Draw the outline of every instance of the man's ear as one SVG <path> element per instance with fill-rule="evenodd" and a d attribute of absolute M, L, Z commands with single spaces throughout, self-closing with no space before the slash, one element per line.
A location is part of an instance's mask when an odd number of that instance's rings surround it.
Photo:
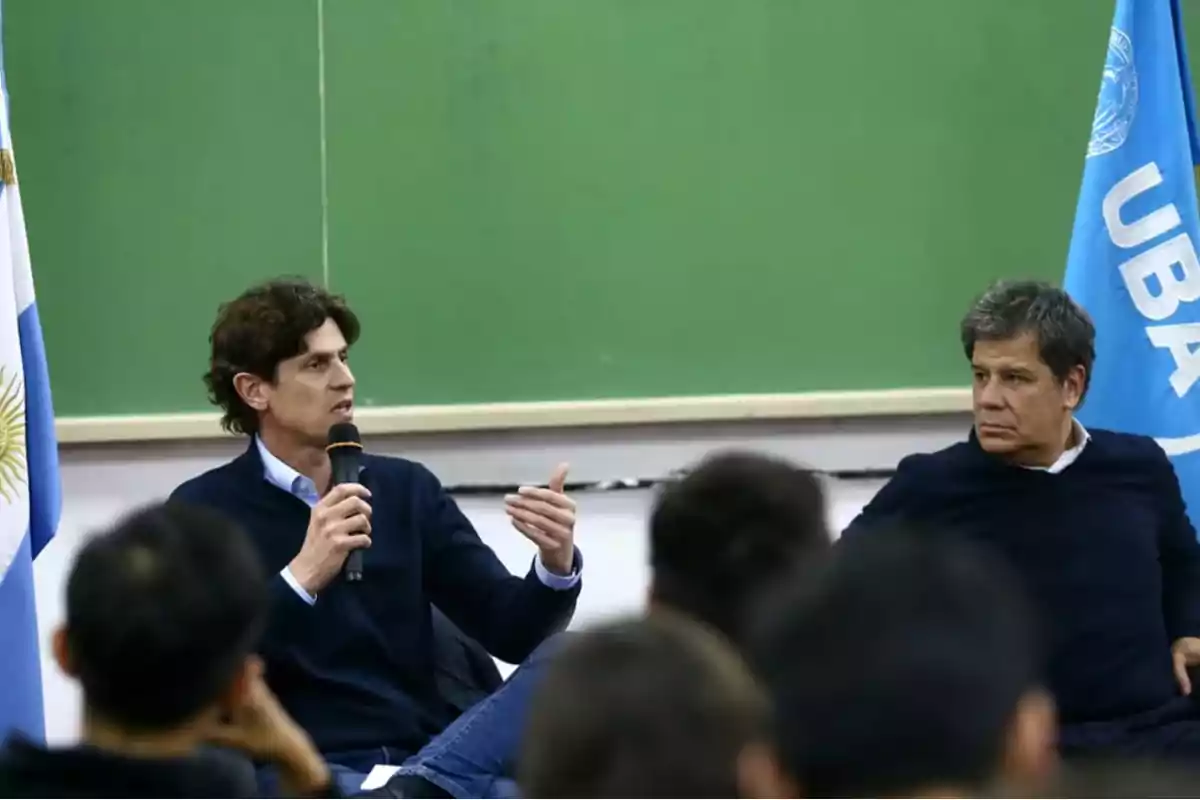
<path fill-rule="evenodd" d="M 54 658 L 60 669 L 67 677 L 78 678 L 77 668 L 69 646 L 69 638 L 65 626 L 60 626 L 55 631 L 52 637 L 52 650 Z"/>
<path fill-rule="evenodd" d="M 1064 396 L 1064 404 L 1068 410 L 1074 410 L 1081 404 L 1085 389 L 1087 376 L 1085 366 L 1077 365 L 1068 372 L 1063 382 Z"/>
<path fill-rule="evenodd" d="M 234 375 L 233 382 L 235 390 L 244 403 L 255 411 L 261 412 L 266 410 L 269 402 L 269 396 L 270 382 L 252 373 L 241 372 Z"/>
<path fill-rule="evenodd" d="M 256 655 L 247 655 L 220 697 L 218 702 L 223 716 L 231 716 L 247 702 L 253 683 L 261 678 L 263 671 L 263 661 Z"/>
<path fill-rule="evenodd" d="M 736 768 L 739 796 L 746 798 L 763 798 L 773 800 L 800 797 L 799 788 L 793 780 L 783 771 L 775 749 L 764 742 L 753 742 L 745 747 L 738 756 Z"/>
<path fill-rule="evenodd" d="M 999 777 L 1010 791 L 1035 793 L 1043 791 L 1058 767 L 1057 743 L 1058 725 L 1056 707 L 1050 694 L 1041 688 L 1027 691 L 1019 700 L 1008 729 Z"/>

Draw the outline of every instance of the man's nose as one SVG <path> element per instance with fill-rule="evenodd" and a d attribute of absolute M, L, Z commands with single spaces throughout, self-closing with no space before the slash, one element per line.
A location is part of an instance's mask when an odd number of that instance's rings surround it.
<path fill-rule="evenodd" d="M 999 408 L 1005 405 L 1003 394 L 998 382 L 989 378 L 981 387 L 979 393 L 979 405 L 990 408 Z"/>
<path fill-rule="evenodd" d="M 352 388 L 355 384 L 355 380 L 352 372 L 348 364 L 344 362 L 339 362 L 333 381 L 334 388 Z"/>

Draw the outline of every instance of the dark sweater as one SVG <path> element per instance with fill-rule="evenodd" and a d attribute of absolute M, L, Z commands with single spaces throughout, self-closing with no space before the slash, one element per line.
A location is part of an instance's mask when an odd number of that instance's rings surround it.
<path fill-rule="evenodd" d="M 549 635 L 565 626 L 573 613 L 580 586 L 559 592 L 542 585 L 532 568 L 524 579 L 512 576 L 480 538 L 456 504 L 426 467 L 403 459 L 366 455 L 361 480 L 372 493 L 372 547 L 364 553 L 364 580 L 351 585 L 338 577 L 321 591 L 315 605 L 310 606 L 277 574 L 300 552 L 312 510 L 302 501 L 268 482 L 254 442 L 240 458 L 180 485 L 171 499 L 214 507 L 245 526 L 272 576 L 273 611 L 261 647 L 268 683 L 324 754 L 384 746 L 412 754 L 452 720 L 454 712 L 436 691 L 432 646 L 430 602 L 497 657 L 513 663 L 522 661 Z"/>
<path fill-rule="evenodd" d="M 21 739 L 15 738 L 8 741 L 0 755 L 0 797 L 99 798 L 235 798 L 256 796 L 257 791 L 253 769 L 249 761 L 220 751 L 203 752 L 189 758 L 131 758 L 85 746 L 48 750 Z"/>
<path fill-rule="evenodd" d="M 1014 564 L 1041 613 L 1040 624 L 1047 637 L 1048 677 L 1064 723 L 1116 720 L 1165 706 L 1181 696 L 1172 669 L 1170 645 L 1179 636 L 1200 636 L 1200 552 L 1171 463 L 1155 442 L 1143 437 L 1096 430 L 1076 461 L 1058 474 L 1012 466 L 982 450 L 974 438 L 936 453 L 910 456 L 901 462 L 895 475 L 843 534 L 853 536 L 892 520 L 923 530 L 957 531 L 998 550 Z"/>

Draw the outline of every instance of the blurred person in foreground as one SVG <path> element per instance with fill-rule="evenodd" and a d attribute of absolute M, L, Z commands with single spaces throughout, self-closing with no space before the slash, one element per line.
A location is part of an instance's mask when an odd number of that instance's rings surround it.
<path fill-rule="evenodd" d="M 1060 710 L 1062 748 L 1067 755 L 1165 756 L 1193 759 L 1200 755 L 1200 714 L 1193 700 L 1189 669 L 1200 664 L 1200 551 L 1172 464 L 1152 438 L 1084 427 L 1074 417 L 1087 392 L 1095 351 L 1092 320 L 1063 291 L 1038 282 L 1003 282 L 989 288 L 961 321 L 961 341 L 973 375 L 974 425 L 968 440 L 935 453 L 910 456 L 842 536 L 847 541 L 902 522 L 924 531 L 950 531 L 990 547 L 1006 557 L 1024 583 L 1044 623 L 1049 655 L 1048 683 Z"/>
<path fill-rule="evenodd" d="M 272 763 L 281 771 L 281 789 L 292 796 L 336 796 L 329 772 L 306 733 L 285 713 L 262 679 L 262 664 L 253 653 L 267 613 L 267 583 L 254 551 L 242 531 L 211 511 L 172 504 L 148 506 L 85 543 L 68 578 L 65 624 L 53 637 L 54 656 L 64 672 L 81 683 L 83 696 L 82 745 L 48 749 L 23 739 L 11 739 L 0 755 L 0 795 L 14 797 L 247 797 L 257 793 L 251 762 L 206 746 L 213 744 L 235 749 L 251 759 Z"/>
<path fill-rule="evenodd" d="M 752 648 L 751 662 L 772 700 L 774 757 L 743 760 L 741 794 L 751 797 L 927 797 L 1010 796 L 1043 791 L 1056 774 L 1055 715 L 1052 699 L 1039 683 L 1038 657 L 1029 613 L 1016 581 L 1000 563 L 967 543 L 944 537 L 900 533 L 885 537 L 872 537 L 838 546 L 830 560 L 798 574 L 793 587 L 764 607 L 763 633 Z"/>
<path fill-rule="evenodd" d="M 737 787 L 738 760 L 762 758 L 761 715 L 756 693 L 736 652 L 744 644 L 758 600 L 800 564 L 825 559 L 830 547 L 823 490 L 815 474 L 782 460 L 750 453 L 727 452 L 710 455 L 683 478 L 668 483 L 658 495 L 650 519 L 651 583 L 646 624 L 627 623 L 591 632 L 550 661 L 551 676 L 540 673 L 518 767 L 522 793 L 534 797 L 729 797 Z M 678 618 L 700 628 L 699 634 L 678 628 Z M 566 715 L 553 713 L 558 707 L 571 709 Z"/>
<path fill-rule="evenodd" d="M 594 798 L 738 797 L 737 763 L 766 747 L 767 702 L 742 660 L 723 639 L 684 616 L 660 611 L 643 618 L 612 623 L 589 630 L 568 641 L 551 662 L 533 701 L 518 778 L 524 796 L 535 798 L 589 797 Z"/>

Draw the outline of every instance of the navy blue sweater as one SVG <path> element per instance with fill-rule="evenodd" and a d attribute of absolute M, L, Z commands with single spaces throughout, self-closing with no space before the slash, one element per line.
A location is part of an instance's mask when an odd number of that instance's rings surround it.
<path fill-rule="evenodd" d="M 1200 636 L 1200 552 L 1171 463 L 1155 442 L 1144 437 L 1092 430 L 1091 439 L 1074 463 L 1058 474 L 1012 466 L 982 450 L 974 438 L 936 453 L 910 456 L 901 462 L 895 475 L 843 534 L 855 536 L 886 521 L 898 521 L 920 529 L 957 531 L 994 548 L 1011 560 L 1041 612 L 1040 626 L 1047 636 L 1048 678 L 1065 723 L 1114 720 L 1165 706 L 1181 694 L 1172 672 L 1170 642 L 1181 636 Z"/>
<path fill-rule="evenodd" d="M 315 605 L 310 606 L 277 574 L 300 552 L 312 510 L 301 500 L 268 482 L 253 442 L 243 455 L 178 487 L 171 499 L 213 507 L 240 523 L 252 537 L 272 578 L 272 613 L 261 647 L 270 686 L 324 754 L 385 745 L 413 753 L 448 722 L 446 705 L 436 694 L 431 643 L 431 602 L 494 655 L 511 663 L 523 660 L 545 637 L 567 625 L 580 589 L 557 591 L 543 585 L 532 570 L 524 579 L 513 577 L 481 539 L 433 474 L 417 463 L 391 457 L 365 456 L 361 481 L 372 491 L 372 546 L 364 555 L 364 581 L 350 585 L 338 577 L 321 591 Z"/>

